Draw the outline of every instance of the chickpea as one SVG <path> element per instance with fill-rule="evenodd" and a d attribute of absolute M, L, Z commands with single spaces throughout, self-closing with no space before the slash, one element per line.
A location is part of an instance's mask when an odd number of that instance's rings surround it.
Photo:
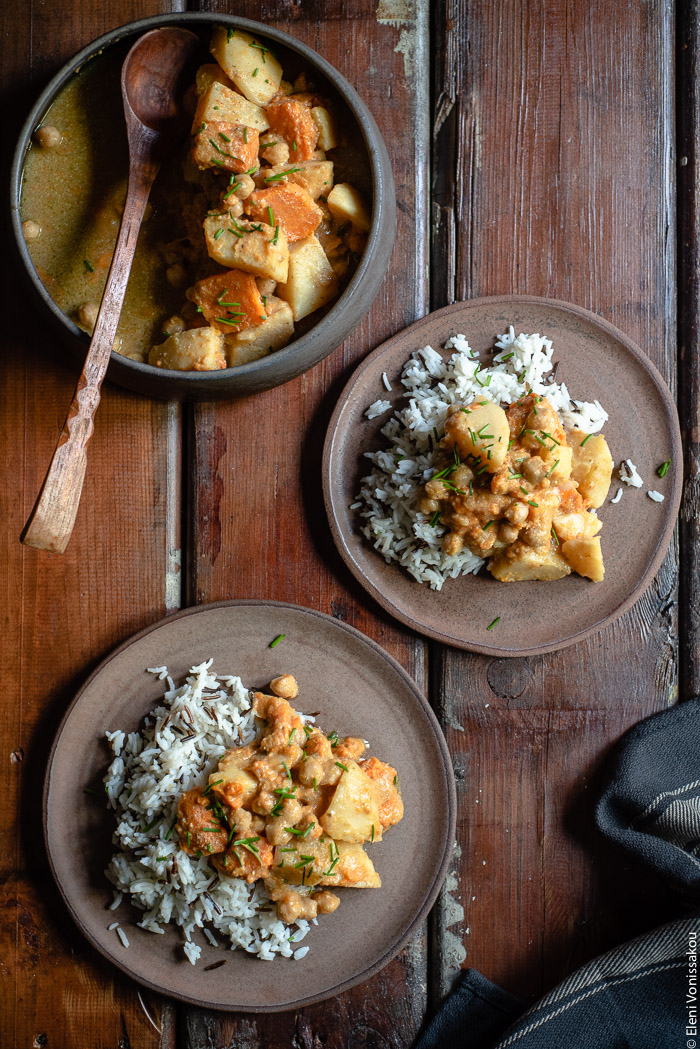
<path fill-rule="evenodd" d="M 455 533 L 451 532 L 444 536 L 442 540 L 443 552 L 449 556 L 455 555 L 460 553 L 463 547 L 463 542 L 462 537 Z"/>
<path fill-rule="evenodd" d="M 446 488 L 440 480 L 429 480 L 425 486 L 425 491 L 430 498 L 437 499 L 444 499 L 447 494 Z"/>
<path fill-rule="evenodd" d="M 98 304 L 91 302 L 85 302 L 78 307 L 77 316 L 79 325 L 88 331 L 92 332 L 96 323 L 99 310 Z"/>
<path fill-rule="evenodd" d="M 188 283 L 188 279 L 187 274 L 183 266 L 179 263 L 175 263 L 167 268 L 166 273 L 166 277 L 169 284 L 176 288 L 180 288 L 185 287 Z"/>
<path fill-rule="evenodd" d="M 57 147 L 62 141 L 63 136 L 57 128 L 51 125 L 43 125 L 37 129 L 34 135 L 35 142 L 43 149 L 51 149 Z"/>
<path fill-rule="evenodd" d="M 517 499 L 505 510 L 505 515 L 508 520 L 515 525 L 523 525 L 526 521 L 529 515 L 529 510 L 526 504 Z"/>
<path fill-rule="evenodd" d="M 465 464 L 461 464 L 454 472 L 451 478 L 452 482 L 459 488 L 463 489 L 467 489 L 469 485 L 473 480 L 474 474 L 471 468 Z"/>
<path fill-rule="evenodd" d="M 314 779 L 317 784 L 320 783 L 323 775 L 323 765 L 316 757 L 307 757 L 306 761 L 302 763 L 298 770 L 298 778 L 303 785 L 309 787 L 313 787 Z"/>
<path fill-rule="evenodd" d="M 292 924 L 301 916 L 302 910 L 302 900 L 299 894 L 293 891 L 289 891 L 283 895 L 277 903 L 277 913 L 279 918 L 284 922 L 288 924 Z"/>
<path fill-rule="evenodd" d="M 244 211 L 243 201 L 233 194 L 229 196 L 225 196 L 223 200 L 223 206 L 231 217 L 235 219 L 240 218 Z"/>
<path fill-rule="evenodd" d="M 273 295 L 278 284 L 270 278 L 256 278 L 256 282 L 261 296 L 269 296 Z"/>
<path fill-rule="evenodd" d="M 313 895 L 317 907 L 318 913 L 331 913 L 335 911 L 339 905 L 340 899 L 333 893 L 327 891 L 323 891 Z"/>
<path fill-rule="evenodd" d="M 186 325 L 182 317 L 175 315 L 167 320 L 163 327 L 163 334 L 167 337 L 180 333 L 185 330 Z"/>
<path fill-rule="evenodd" d="M 268 163 L 274 166 L 284 165 L 288 162 L 290 153 L 289 148 L 284 140 L 280 138 L 277 134 L 268 132 L 260 137 L 259 146 L 261 157 Z"/>
<path fill-rule="evenodd" d="M 22 227 L 25 240 L 29 241 L 37 239 L 42 234 L 41 226 L 36 222 L 32 220 L 27 220 L 23 222 Z"/>
<path fill-rule="evenodd" d="M 421 498 L 418 503 L 418 508 L 420 512 L 427 515 L 431 515 L 439 509 L 439 504 L 436 499 L 428 498 Z"/>
<path fill-rule="evenodd" d="M 532 456 L 523 466 L 522 472 L 526 480 L 533 484 L 537 484 L 543 479 L 547 472 L 548 467 L 539 456 Z"/>
<path fill-rule="evenodd" d="M 512 544 L 518 537 L 520 530 L 518 526 L 508 523 L 503 523 L 499 526 L 498 535 L 499 540 L 507 544 Z"/>
<path fill-rule="evenodd" d="M 298 685 L 294 676 L 290 674 L 284 674 L 277 677 L 270 682 L 270 689 L 276 696 L 286 699 L 294 699 L 298 694 Z"/>
<path fill-rule="evenodd" d="M 245 173 L 237 176 L 227 191 L 229 201 L 231 196 L 235 196 L 241 200 L 245 200 L 252 194 L 255 189 L 255 184 L 252 178 L 249 174 Z"/>

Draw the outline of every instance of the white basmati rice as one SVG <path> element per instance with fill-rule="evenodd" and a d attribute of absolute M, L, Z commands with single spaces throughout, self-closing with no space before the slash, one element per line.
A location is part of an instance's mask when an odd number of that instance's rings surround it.
<path fill-rule="evenodd" d="M 619 478 L 627 485 L 632 487 L 639 488 L 643 487 L 643 481 L 637 470 L 636 466 L 632 463 L 630 459 L 626 459 L 621 462 L 619 467 L 618 474 Z"/>
<path fill-rule="evenodd" d="M 614 497 L 610 499 L 610 504 L 618 504 L 621 499 L 623 492 L 623 488 L 619 487 Z"/>
<path fill-rule="evenodd" d="M 114 811 L 117 825 L 112 839 L 118 849 L 105 873 L 117 890 L 110 909 L 116 909 L 125 897 L 143 914 L 138 926 L 156 934 L 164 934 L 164 926 L 173 921 L 183 929 L 183 954 L 195 965 L 202 948 L 191 940 L 195 930 L 200 928 L 210 943 L 215 944 L 214 930 L 235 949 L 240 948 L 267 961 L 278 955 L 292 958 L 291 936 L 297 944 L 307 935 L 309 923 L 301 919 L 291 928 L 278 918 L 267 892 L 259 881 L 252 887 L 240 879 L 218 878 L 205 857 L 188 856 L 173 838 L 179 796 L 191 787 L 203 786 L 226 749 L 253 741 L 257 733 L 249 691 L 237 676 L 215 676 L 210 660 L 192 668 L 183 685 L 175 687 L 166 667 L 152 668 L 151 672 L 168 685 L 161 702 L 147 715 L 141 732 L 108 731 L 106 735 L 115 756 L 104 779 L 109 807 Z M 120 926 L 115 930 L 126 948 L 130 942 Z"/>
<path fill-rule="evenodd" d="M 663 502 L 665 498 L 663 494 L 655 490 L 649 490 L 647 493 L 648 497 L 652 500 L 659 503 Z"/>
<path fill-rule="evenodd" d="M 465 548 L 457 555 L 448 555 L 442 551 L 443 526 L 431 526 L 430 519 L 416 508 L 421 487 L 434 473 L 437 452 L 434 439 L 442 430 L 451 404 L 467 405 L 477 398 L 503 403 L 513 402 L 529 390 L 546 398 L 558 412 L 565 429 L 597 433 L 609 417 L 599 402 L 572 401 L 565 384 L 552 381 L 552 341 L 538 334 L 516 334 L 512 325 L 507 334 L 497 337 L 492 365 L 484 368 L 463 334 L 449 338 L 444 348 L 453 353 L 447 358 L 429 346 L 414 352 L 403 367 L 400 381 L 406 392 L 406 402 L 380 430 L 388 442 L 387 448 L 366 454 L 374 469 L 365 477 L 353 508 L 361 503 L 362 531 L 385 560 L 399 562 L 415 580 L 440 591 L 446 579 L 477 572 L 485 562 Z M 389 401 L 375 401 L 365 413 L 370 420 L 391 408 Z"/>

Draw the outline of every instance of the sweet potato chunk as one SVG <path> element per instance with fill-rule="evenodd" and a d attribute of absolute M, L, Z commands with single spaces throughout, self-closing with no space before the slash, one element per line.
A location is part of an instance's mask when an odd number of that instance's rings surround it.
<path fill-rule="evenodd" d="M 241 270 L 262 277 L 268 277 L 275 281 L 286 281 L 289 267 L 289 249 L 285 233 L 265 223 L 252 223 L 244 220 L 238 221 L 223 213 L 208 216 L 203 224 L 208 253 L 213 260 L 221 265 Z"/>
<path fill-rule="evenodd" d="M 305 188 L 295 184 L 287 183 L 254 192 L 246 202 L 246 210 L 254 220 L 267 222 L 272 225 L 279 224 L 290 243 L 302 240 L 314 233 L 324 214 Z"/>
<path fill-rule="evenodd" d="M 188 292 L 188 298 L 200 307 L 203 315 L 210 325 L 225 335 L 238 332 L 261 324 L 265 316 L 265 310 L 260 292 L 254 276 L 243 271 L 231 269 L 200 281 Z"/>
<path fill-rule="evenodd" d="M 319 129 L 309 107 L 291 97 L 274 100 L 266 109 L 266 114 L 271 130 L 283 138 L 290 149 L 290 159 L 305 161 L 312 159 L 319 136 Z"/>
<path fill-rule="evenodd" d="M 161 346 L 154 346 L 150 351 L 148 361 L 151 365 L 165 369 L 202 371 L 223 369 L 227 366 L 223 350 L 223 338 L 219 331 L 210 327 L 199 327 L 171 335 Z"/>
<path fill-rule="evenodd" d="M 202 170 L 211 167 L 218 167 L 239 174 L 258 167 L 257 159 L 259 137 L 258 130 L 222 121 L 210 121 L 195 135 L 192 152 L 193 162 Z"/>

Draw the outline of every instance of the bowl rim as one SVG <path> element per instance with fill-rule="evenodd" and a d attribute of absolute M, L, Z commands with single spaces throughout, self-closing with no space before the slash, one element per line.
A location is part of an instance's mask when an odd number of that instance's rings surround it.
<path fill-rule="evenodd" d="M 134 374 L 146 377 L 216 387 L 236 376 L 266 376 L 287 363 L 304 349 L 312 351 L 300 374 L 309 370 L 333 351 L 323 348 L 324 336 L 351 307 L 351 300 L 369 273 L 388 212 L 395 211 L 393 177 L 385 143 L 369 108 L 343 74 L 313 49 L 284 31 L 247 18 L 211 12 L 170 12 L 124 23 L 94 39 L 63 64 L 42 90 L 23 123 L 13 152 L 10 175 L 10 220 L 13 237 L 28 280 L 58 323 L 67 333 L 88 346 L 88 336 L 54 302 L 37 273 L 22 232 L 21 201 L 24 166 L 34 130 L 38 127 L 60 91 L 85 64 L 125 38 L 165 25 L 230 25 L 269 39 L 295 52 L 319 71 L 337 91 L 350 110 L 361 134 L 368 157 L 373 193 L 372 223 L 362 256 L 348 284 L 324 317 L 304 334 L 279 350 L 257 361 L 214 371 L 194 372 L 160 368 L 134 360 L 112 350 L 110 359 Z"/>

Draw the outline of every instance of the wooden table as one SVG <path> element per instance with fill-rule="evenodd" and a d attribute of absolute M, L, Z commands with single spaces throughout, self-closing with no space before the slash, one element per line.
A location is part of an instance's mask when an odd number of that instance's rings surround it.
<path fill-rule="evenodd" d="M 698 553 L 697 172 L 697 1 L 674 5 L 658 0 L 551 0 L 439 0 L 273 0 L 201 5 L 268 21 L 313 46 L 341 70 L 369 103 L 389 146 L 396 178 L 399 225 L 391 268 L 369 316 L 328 360 L 287 386 L 239 402 L 189 406 L 152 402 L 107 385 L 101 405 L 77 527 L 66 555 L 52 556 L 19 546 L 18 537 L 49 461 L 76 376 L 33 319 L 33 310 L 11 278 L 4 286 L 0 488 L 3 690 L 0 763 L 2 900 L 0 1039 L 1 1046 L 292 1049 L 408 1047 L 463 963 L 530 1000 L 593 955 L 672 916 L 673 904 L 605 848 L 591 823 L 596 770 L 610 745 L 636 720 L 700 690 L 700 578 Z M 316 607 L 360 628 L 395 656 L 429 695 L 446 731 L 458 783 L 458 845 L 445 891 L 429 922 L 406 950 L 368 985 L 302 1012 L 265 1017 L 210 1014 L 146 994 L 103 961 L 72 927 L 50 876 L 42 844 L 40 798 L 48 745 L 74 691 L 99 659 L 131 633 L 182 606 L 234 597 L 272 598 Z M 511 292 L 568 299 L 601 314 L 634 338 L 672 384 L 681 365 L 680 402 L 686 445 L 686 498 L 680 526 L 682 576 L 675 545 L 646 596 L 615 625 L 584 643 L 539 659 L 494 660 L 431 644 L 385 617 L 353 581 L 333 549 L 320 495 L 320 449 L 329 413 L 348 374 L 372 347 L 428 311 L 457 299 Z M 184 8 L 175 0 L 53 0 L 49 5 L 2 4 L 5 142 L 51 74 L 81 46 L 112 27 L 137 17 Z"/>

